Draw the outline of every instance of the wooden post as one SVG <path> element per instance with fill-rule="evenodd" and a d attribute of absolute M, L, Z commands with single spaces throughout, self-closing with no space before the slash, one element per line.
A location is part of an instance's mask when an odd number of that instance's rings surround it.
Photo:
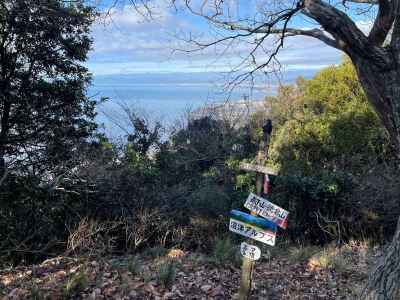
<path fill-rule="evenodd" d="M 243 257 L 241 279 L 239 293 L 239 300 L 249 300 L 251 295 L 252 279 L 252 275 L 254 267 L 255 261 L 250 260 L 249 258 Z M 257 164 L 263 166 L 268 157 L 269 139 L 272 128 L 271 122 L 269 119 L 263 128 L 264 136 L 262 140 L 259 145 L 259 150 L 257 156 Z M 256 194 L 262 197 L 263 191 L 264 178 L 265 174 L 260 172 L 256 172 Z M 257 214 L 253 210 L 250 214 L 256 216 Z M 248 243 L 253 243 L 249 238 Z"/>
<path fill-rule="evenodd" d="M 243 257 L 241 280 L 241 281 L 239 293 L 239 300 L 247 300 L 250 298 L 252 281 L 252 274 L 254 266 L 254 261 L 250 260 L 249 258 Z"/>

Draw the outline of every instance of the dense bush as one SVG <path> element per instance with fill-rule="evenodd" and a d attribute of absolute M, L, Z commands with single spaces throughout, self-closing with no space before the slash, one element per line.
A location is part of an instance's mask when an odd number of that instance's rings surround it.
<path fill-rule="evenodd" d="M 122 144 L 111 143 L 103 136 L 99 136 L 90 144 L 83 148 L 76 167 L 60 175 L 49 173 L 48 179 L 42 176 L 9 175 L 0 192 L 1 202 L 1 256 L 17 260 L 42 258 L 49 254 L 67 250 L 69 254 L 103 255 L 113 252 L 137 251 L 149 247 L 161 245 L 167 247 L 174 246 L 210 250 L 214 239 L 226 233 L 227 216 L 233 204 L 242 195 L 235 190 L 234 174 L 236 169 L 229 162 L 246 153 L 234 151 L 232 145 L 238 143 L 235 130 L 227 131 L 223 124 L 208 118 L 192 122 L 172 136 L 170 141 L 161 141 L 161 137 L 140 117 L 132 115 L 130 119 L 134 122 L 133 131 Z M 209 127 L 211 134 L 217 134 L 218 138 L 211 140 L 216 144 L 207 148 Z M 186 138 L 181 137 L 190 133 L 192 143 L 188 144 Z"/>
<path fill-rule="evenodd" d="M 399 211 L 398 199 L 400 195 L 398 187 L 398 172 L 387 134 L 369 105 L 358 81 L 353 66 L 346 59 L 341 65 L 324 69 L 309 81 L 299 80 L 296 85 L 282 87 L 278 96 L 269 100 L 273 103 L 272 110 L 272 117 L 276 125 L 271 147 L 271 162 L 280 169 L 280 175 L 276 180 L 271 198 L 291 211 L 288 235 L 293 239 L 305 239 L 314 243 L 324 243 L 333 240 L 347 240 L 351 238 L 371 238 L 380 242 L 391 236 L 395 227 L 395 217 Z"/>
<path fill-rule="evenodd" d="M 288 229 L 278 234 L 288 240 L 321 244 L 333 241 L 340 242 L 355 238 L 383 241 L 393 233 L 399 209 L 400 179 L 386 134 L 362 93 L 351 65 L 345 61 L 341 66 L 325 69 L 310 81 L 299 79 L 296 85 L 282 87 L 277 97 L 271 98 L 272 111 L 268 116 L 258 112 L 250 122 L 241 126 L 211 116 L 188 121 L 186 125 L 178 128 L 168 137 L 162 134 L 163 129 L 159 123 L 154 124 L 125 108 L 131 126 L 123 143 L 112 142 L 102 135 L 93 136 L 91 141 L 80 144 L 75 154 L 60 168 L 49 169 L 43 174 L 27 169 L 22 173 L 12 171 L 0 180 L 0 257 L 9 263 L 42 258 L 65 251 L 70 254 L 102 255 L 172 247 L 180 247 L 211 252 L 215 242 L 227 237 L 229 212 L 232 208 L 241 209 L 249 192 L 255 190 L 255 174 L 241 171 L 238 164 L 242 161 L 254 161 L 261 133 L 262 120 L 268 117 L 272 118 L 274 126 L 268 163 L 279 169 L 279 176 L 272 177 L 272 191 L 267 198 L 290 211 Z"/>
<path fill-rule="evenodd" d="M 314 177 L 308 176 L 289 175 L 277 177 L 274 181 L 274 187 L 270 197 L 273 202 L 278 203 L 290 211 L 288 230 L 283 233 L 293 241 L 302 242 L 305 240 L 317 244 L 323 244 L 335 239 L 342 239 L 346 238 L 340 231 L 342 228 L 342 217 L 349 217 L 358 209 L 351 204 L 352 181 L 343 174 L 333 174 L 325 173 Z"/>

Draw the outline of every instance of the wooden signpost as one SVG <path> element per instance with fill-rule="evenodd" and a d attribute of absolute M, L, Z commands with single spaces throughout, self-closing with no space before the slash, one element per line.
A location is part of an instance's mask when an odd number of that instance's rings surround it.
<path fill-rule="evenodd" d="M 239 167 L 243 170 L 248 171 L 258 172 L 259 173 L 273 175 L 277 175 L 277 172 L 274 170 L 268 167 L 257 165 L 246 163 L 240 163 Z"/>
<path fill-rule="evenodd" d="M 287 218 L 289 213 L 285 210 L 261 197 L 262 196 L 264 181 L 268 179 L 268 175 L 277 175 L 277 172 L 263 165 L 268 156 L 269 139 L 272 129 L 272 123 L 268 119 L 267 122 L 263 127 L 264 138 L 259 145 L 259 150 L 256 164 L 241 163 L 240 168 L 245 171 L 249 171 L 256 172 L 256 191 L 257 195 L 250 193 L 244 206 L 251 211 L 251 215 L 235 210 L 231 211 L 231 217 L 229 227 L 230 231 L 244 236 L 250 238 L 247 243 L 243 242 L 241 245 L 241 253 L 243 257 L 242 272 L 239 293 L 239 300 L 247 300 L 250 298 L 252 281 L 252 274 L 255 262 L 261 255 L 260 249 L 256 246 L 251 244 L 251 240 L 255 240 L 273 246 L 275 245 L 277 226 L 287 228 Z M 259 215 L 264 218 L 257 217 Z"/>

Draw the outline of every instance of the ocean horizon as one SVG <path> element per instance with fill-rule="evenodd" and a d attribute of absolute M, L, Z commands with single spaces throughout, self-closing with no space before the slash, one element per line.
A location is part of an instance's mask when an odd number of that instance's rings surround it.
<path fill-rule="evenodd" d="M 268 96 L 275 95 L 280 84 L 290 84 L 295 82 L 296 78 L 300 75 L 308 79 L 316 73 L 313 69 L 308 72 L 287 72 L 282 75 L 282 81 L 274 80 L 267 82 L 257 81 L 252 85 L 243 84 L 231 90 L 224 89 L 224 80 L 220 73 L 145 73 L 95 76 L 88 92 L 88 96 L 97 99 L 104 97 L 109 98 L 106 102 L 99 104 L 97 108 L 98 115 L 95 120 L 103 126 L 106 134 L 110 136 L 119 136 L 124 134 L 117 122 L 125 123 L 123 110 L 121 106 L 128 107 L 139 114 L 144 116 L 152 122 L 159 121 L 165 126 L 169 126 L 188 112 L 209 104 L 230 101 L 234 102 L 246 99 L 253 101 L 260 101 Z"/>

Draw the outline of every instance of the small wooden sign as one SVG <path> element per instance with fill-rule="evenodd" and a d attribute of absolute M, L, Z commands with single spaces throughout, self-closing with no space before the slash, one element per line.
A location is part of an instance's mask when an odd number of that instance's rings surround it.
<path fill-rule="evenodd" d="M 287 223 L 289 212 L 267 200 L 252 193 L 250 193 L 244 205 L 248 209 L 255 212 L 259 215 L 273 222 L 283 229 L 287 229 Z"/>
<path fill-rule="evenodd" d="M 243 170 L 248 171 L 252 171 L 266 174 L 273 175 L 277 175 L 277 172 L 274 170 L 268 167 L 246 163 L 240 163 L 239 167 Z"/>
<path fill-rule="evenodd" d="M 243 256 L 253 261 L 258 260 L 261 256 L 261 251 L 257 246 L 248 244 L 242 241 L 240 249 L 242 256 Z"/>
<path fill-rule="evenodd" d="M 230 231 L 234 232 L 241 235 L 255 240 L 269 245 L 273 246 L 275 245 L 276 233 L 272 231 L 262 229 L 253 225 L 248 224 L 238 220 L 231 218 L 229 227 Z"/>

